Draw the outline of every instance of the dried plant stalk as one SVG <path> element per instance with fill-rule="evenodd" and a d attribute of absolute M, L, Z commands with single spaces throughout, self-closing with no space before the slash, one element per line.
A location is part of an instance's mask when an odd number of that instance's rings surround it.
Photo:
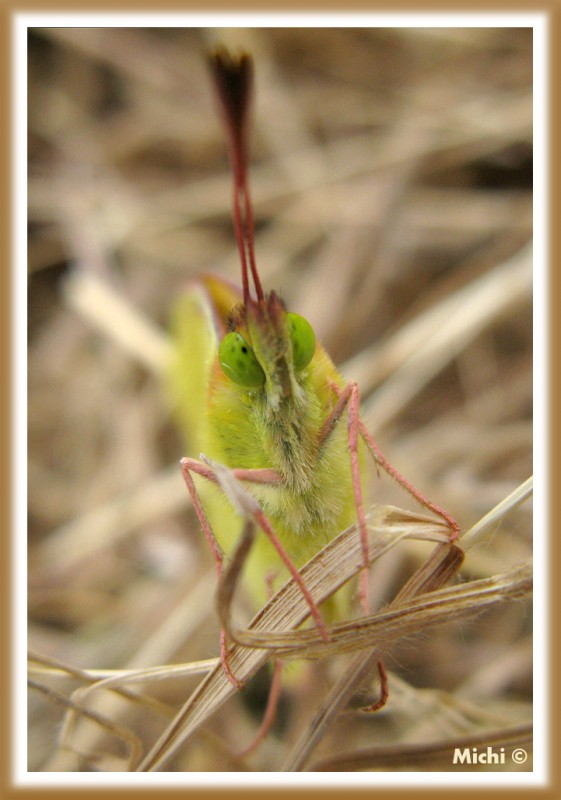
<path fill-rule="evenodd" d="M 371 624 L 375 627 L 379 624 L 383 629 L 386 615 L 398 621 L 394 626 L 390 621 L 390 638 L 394 639 L 408 632 L 422 629 L 425 625 L 449 620 L 452 615 L 459 616 L 463 613 L 474 613 L 486 607 L 513 597 L 521 597 L 531 592 L 532 572 L 530 567 L 523 567 L 503 576 L 448 589 L 437 589 L 452 578 L 461 564 L 464 555 L 453 547 L 441 545 L 410 580 L 390 606 L 391 610 L 375 615 Z M 293 750 L 283 769 L 287 771 L 299 770 L 338 714 L 367 677 L 388 646 L 388 641 L 382 633 L 377 644 L 375 637 L 370 642 L 371 650 L 361 653 L 351 664 L 331 691 Z"/>
<path fill-rule="evenodd" d="M 532 740 L 532 724 L 526 724 L 487 731 L 472 735 L 455 737 L 449 740 L 405 745 L 380 746 L 349 753 L 344 753 L 314 762 L 309 768 L 309 771 L 358 771 L 366 769 L 389 770 L 402 768 L 406 763 L 408 770 L 422 769 L 430 766 L 433 770 L 438 766 L 449 771 L 455 750 L 475 747 L 479 749 L 490 747 L 498 749 L 502 746 L 507 746 L 510 751 L 516 746 L 529 744 Z"/>
<path fill-rule="evenodd" d="M 289 581 L 254 619 L 245 634 L 230 627 L 229 610 L 233 591 L 252 539 L 252 526 L 247 524 L 229 569 L 224 576 L 219 598 L 222 621 L 231 637 L 244 643 L 234 645 L 230 653 L 230 667 L 239 680 L 248 680 L 273 654 L 296 658 L 320 657 L 356 649 L 369 651 L 357 658 L 334 689 L 306 733 L 306 741 L 300 741 L 295 749 L 296 757 L 284 769 L 298 769 L 336 715 L 383 654 L 391 642 L 401 636 L 462 614 L 475 613 L 495 604 L 526 595 L 531 591 L 531 568 L 523 567 L 501 576 L 437 591 L 455 575 L 464 557 L 460 547 L 441 544 L 405 586 L 388 610 L 363 619 L 335 625 L 329 643 L 323 642 L 315 630 L 300 630 L 290 634 L 284 632 L 301 624 L 308 615 L 309 608 L 293 581 Z M 195 691 L 151 751 L 138 767 L 139 771 L 160 769 L 201 723 L 235 691 L 218 666 Z M 316 602 L 326 599 L 347 579 L 360 570 L 362 564 L 359 540 L 353 527 L 330 543 L 300 571 Z M 437 538 L 441 527 L 418 515 L 410 515 L 397 509 L 376 509 L 376 522 L 369 520 L 369 559 L 373 561 L 404 538 Z"/>
<path fill-rule="evenodd" d="M 111 734 L 129 745 L 130 751 L 127 763 L 127 771 L 133 771 L 140 758 L 142 751 L 142 744 L 139 737 L 125 727 L 117 724 L 110 719 L 86 708 L 80 704 L 76 704 L 61 693 L 36 681 L 30 679 L 28 682 L 28 687 L 43 694 L 52 702 L 86 717 Z"/>

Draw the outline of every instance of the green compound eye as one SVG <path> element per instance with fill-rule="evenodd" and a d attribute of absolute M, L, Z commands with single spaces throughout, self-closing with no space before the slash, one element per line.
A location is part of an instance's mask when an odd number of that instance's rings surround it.
<path fill-rule="evenodd" d="M 294 366 L 297 371 L 304 369 L 311 361 L 315 351 L 316 341 L 313 329 L 309 322 L 303 317 L 295 313 L 289 313 L 287 315 L 293 351 Z"/>
<path fill-rule="evenodd" d="M 229 332 L 219 345 L 219 362 L 224 373 L 235 383 L 248 387 L 259 387 L 265 383 L 265 374 L 253 351 L 238 332 Z"/>

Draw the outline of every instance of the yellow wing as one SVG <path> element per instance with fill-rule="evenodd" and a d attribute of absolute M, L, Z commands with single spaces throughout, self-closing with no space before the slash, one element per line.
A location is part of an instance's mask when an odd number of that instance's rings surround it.
<path fill-rule="evenodd" d="M 241 295 L 237 288 L 214 276 L 203 276 L 200 280 L 193 282 L 174 305 L 171 314 L 171 332 L 175 354 L 167 379 L 168 396 L 172 399 L 174 417 L 183 435 L 190 453 L 196 457 L 206 448 L 208 440 L 206 424 L 207 396 L 210 374 L 216 356 L 219 340 L 223 334 L 226 318 L 232 307 L 241 301 Z"/>

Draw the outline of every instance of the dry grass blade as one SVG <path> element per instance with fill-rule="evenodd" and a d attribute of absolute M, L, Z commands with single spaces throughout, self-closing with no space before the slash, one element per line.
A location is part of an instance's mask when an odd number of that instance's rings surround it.
<path fill-rule="evenodd" d="M 40 691 L 53 702 L 67 710 L 59 734 L 59 763 L 64 763 L 64 756 L 81 757 L 90 762 L 94 760 L 93 738 L 81 742 L 74 734 L 77 721 L 92 720 L 96 725 L 89 729 L 90 737 L 100 738 L 100 732 L 105 731 L 129 743 L 131 750 L 126 766 L 127 771 L 132 771 L 142 755 L 142 744 L 140 738 L 127 727 L 114 723 L 114 707 L 105 708 L 105 714 L 86 705 L 89 695 L 98 691 L 100 687 L 112 689 L 121 698 L 146 710 L 150 710 L 169 718 L 171 710 L 169 706 L 148 695 L 130 691 L 127 687 L 136 683 L 174 677 L 179 675 L 199 674 L 209 670 L 215 664 L 179 665 L 174 668 L 166 667 L 153 670 L 121 671 L 117 674 L 103 678 L 95 671 L 80 669 L 46 656 L 34 653 L 28 653 L 28 674 L 46 678 L 63 677 L 76 679 L 88 685 L 77 689 L 68 698 L 59 691 L 30 678 L 29 687 Z M 78 748 L 73 745 L 78 741 Z"/>
<path fill-rule="evenodd" d="M 185 664 L 178 664 L 135 670 L 121 670 L 100 679 L 96 679 L 90 675 L 91 685 L 75 690 L 72 695 L 72 704 L 65 718 L 61 736 L 62 746 L 71 741 L 76 726 L 81 717 L 87 709 L 87 702 L 92 700 L 94 696 L 104 691 L 111 691 L 129 700 L 143 705 L 167 717 L 173 716 L 173 710 L 169 705 L 162 703 L 147 695 L 130 692 L 128 687 L 138 684 L 144 684 L 149 683 L 151 687 L 156 683 L 194 676 L 208 673 L 221 663 L 218 659 L 209 659 L 204 661 Z M 140 760 L 136 758 L 135 765 Z"/>
<path fill-rule="evenodd" d="M 169 719 L 169 707 L 145 694 L 131 693 L 126 686 L 139 682 L 152 684 L 164 680 L 171 681 L 179 672 L 182 676 L 202 674 L 213 667 L 218 659 L 210 659 L 212 663 L 194 662 L 188 665 L 167 664 L 158 667 L 137 669 L 138 664 L 153 664 L 159 655 L 163 663 L 175 651 L 179 635 L 189 635 L 189 629 L 195 629 L 209 614 L 207 600 L 214 588 L 215 582 L 214 576 L 203 575 L 169 612 L 164 624 L 160 625 L 155 632 L 144 636 L 142 646 L 131 661 L 128 670 L 122 670 L 116 675 L 102 671 L 78 669 L 60 661 L 41 655 L 31 655 L 31 671 L 35 673 L 37 663 L 49 669 L 52 676 L 62 674 L 77 678 L 91 688 L 92 692 L 88 699 L 90 710 L 105 718 L 115 718 L 124 712 L 121 698 L 143 704 Z M 71 726 L 73 748 L 54 752 L 49 765 L 51 771 L 66 771 L 74 768 L 76 760 L 71 753 L 77 752 L 85 754 L 95 752 L 100 745 L 100 728 L 85 724 L 88 720 L 78 719 L 79 715 L 71 709 L 65 719 L 65 730 L 70 731 Z M 99 691 L 105 678 L 109 681 L 108 692 Z M 85 700 L 81 700 L 80 709 L 84 704 Z"/>
<path fill-rule="evenodd" d="M 394 639 L 466 614 L 476 614 L 495 604 L 524 597 L 530 594 L 532 589 L 532 570 L 530 566 L 524 566 L 495 577 L 474 582 L 461 586 L 420 595 L 407 602 L 400 602 L 389 610 L 356 620 L 335 625 L 330 633 L 332 641 L 323 644 L 315 631 L 302 631 L 294 638 L 298 643 L 291 647 L 283 644 L 280 637 L 273 637 L 270 646 L 275 648 L 277 656 L 284 658 L 314 658 L 346 652 L 351 652 L 377 646 L 384 649 Z M 247 646 L 265 647 L 263 636 L 247 636 L 242 639 Z"/>
<path fill-rule="evenodd" d="M 358 650 L 365 646 L 361 633 L 368 639 L 371 626 L 375 627 L 379 615 L 337 625 L 330 632 L 331 642 L 325 642 L 317 629 L 302 630 L 292 633 L 286 632 L 303 622 L 302 615 L 306 608 L 304 598 L 298 596 L 300 591 L 293 580 L 289 581 L 263 609 L 263 619 L 259 614 L 246 631 L 233 627 L 230 614 L 233 590 L 248 549 L 249 537 L 242 537 L 229 569 L 225 574 L 218 596 L 220 618 L 229 638 L 245 647 L 273 650 L 283 658 L 319 658 L 353 649 L 353 640 Z M 300 572 L 315 601 L 319 604 L 331 596 L 363 568 L 360 540 L 354 525 L 323 548 Z M 401 510 L 387 508 L 380 521 L 370 525 L 369 560 L 371 565 L 404 539 L 440 541 L 446 545 L 447 538 L 442 525 L 421 519 L 415 520 L 413 514 L 409 519 Z M 454 572 L 458 570 L 463 559 L 461 548 L 451 547 Z"/>
<path fill-rule="evenodd" d="M 522 567 L 502 576 L 447 589 L 442 589 L 425 594 L 418 594 L 419 586 L 425 586 L 427 577 L 432 585 L 445 583 L 455 571 L 453 553 L 445 552 L 441 546 L 412 579 L 392 604 L 390 611 L 375 615 L 372 627 L 385 627 L 386 617 L 390 620 L 391 633 L 382 633 L 378 639 L 374 636 L 369 641 L 371 649 L 356 658 L 334 687 L 306 729 L 284 766 L 284 771 L 295 771 L 301 769 L 311 752 L 325 734 L 335 718 L 383 655 L 391 640 L 410 632 L 420 630 L 426 625 L 446 622 L 453 616 L 475 613 L 495 604 L 525 596 L 531 592 L 532 582 L 532 572 L 529 566 Z M 439 579 L 435 580 L 434 575 L 440 575 Z M 392 627 L 393 620 L 399 621 Z"/>
<path fill-rule="evenodd" d="M 503 519 L 509 512 L 525 502 L 533 494 L 533 475 L 521 484 L 490 511 L 486 514 L 468 531 L 462 537 L 462 547 L 466 550 L 474 545 L 482 536 L 491 531 L 495 530 Z"/>
<path fill-rule="evenodd" d="M 471 612 L 510 598 L 521 597 L 531 592 L 532 572 L 530 565 L 516 568 L 508 574 L 448 589 L 441 589 L 456 573 L 459 566 L 457 559 L 464 554 L 454 552 L 455 548 L 440 546 L 406 584 L 392 603 L 389 611 L 375 616 L 382 619 L 385 613 L 391 616 L 397 612 L 397 618 L 402 619 L 400 612 L 403 607 L 411 607 L 427 623 L 431 613 L 439 603 L 439 599 L 451 600 L 451 606 L 455 609 L 452 613 Z M 284 771 L 295 771 L 301 769 L 314 748 L 323 737 L 341 710 L 360 686 L 383 654 L 383 644 L 375 643 L 375 649 L 358 655 L 333 688 L 294 747 L 284 766 Z M 503 502 L 493 516 L 495 520 L 507 514 L 511 507 L 511 503 Z M 520 489 L 512 495 L 517 496 L 525 492 Z M 405 616 L 405 625 L 412 621 Z"/>
<path fill-rule="evenodd" d="M 61 693 L 34 680 L 28 680 L 28 687 L 42 693 L 52 702 L 77 714 L 85 716 L 107 732 L 128 744 L 130 748 L 130 752 L 127 762 L 126 771 L 133 771 L 142 753 L 142 744 L 138 736 L 125 727 L 117 724 L 111 720 L 74 702 Z M 87 758 L 90 754 L 84 754 Z"/>
<path fill-rule="evenodd" d="M 309 607 L 292 579 L 272 598 L 253 620 L 249 627 L 250 632 L 257 631 L 261 649 L 236 645 L 231 649 L 229 659 L 230 668 L 239 680 L 246 681 L 275 653 L 270 647 L 280 640 L 285 647 L 288 642 L 298 648 L 302 631 L 289 633 L 298 626 L 309 616 Z M 199 686 L 184 705 L 172 723 L 138 767 L 139 772 L 158 770 L 177 750 L 191 733 L 236 692 L 219 664 Z M 331 542 L 300 571 L 317 604 L 330 596 L 363 567 L 362 554 L 357 529 L 353 526 Z M 369 523 L 369 557 L 373 560 L 397 545 L 400 540 L 409 536 L 422 539 L 444 537 L 442 526 L 426 517 L 391 508 L 372 511 Z M 234 560 L 229 573 L 232 577 L 241 568 Z M 237 555 L 243 560 L 245 543 L 243 540 Z"/>
<path fill-rule="evenodd" d="M 455 750 L 474 747 L 480 749 L 487 747 L 495 748 L 497 752 L 501 746 L 510 749 L 532 742 L 532 724 L 525 724 L 508 728 L 485 731 L 479 734 L 460 737 L 450 740 L 394 746 L 381 747 L 349 753 L 343 753 L 314 763 L 309 767 L 309 771 L 355 771 L 372 769 L 381 770 L 399 770 L 405 764 L 412 770 L 425 768 L 429 765 L 433 769 L 440 765 L 440 769 L 450 770 Z"/>
<path fill-rule="evenodd" d="M 476 613 L 492 605 L 527 595 L 531 591 L 532 573 L 530 567 L 522 567 L 504 575 L 449 589 L 434 590 L 454 575 L 462 562 L 462 550 L 441 545 L 429 561 L 406 586 L 390 610 L 373 616 L 334 626 L 329 643 L 324 643 L 316 630 L 298 631 L 293 634 L 276 633 L 298 625 L 308 616 L 309 610 L 293 581 L 286 584 L 259 614 L 245 634 L 227 627 L 228 634 L 238 643 L 230 652 L 230 667 L 239 680 L 247 680 L 273 654 L 286 658 L 323 657 L 337 653 L 377 648 L 364 657 L 361 670 L 355 663 L 350 671 L 354 679 L 345 676 L 345 698 L 339 693 L 337 703 L 332 705 L 332 714 L 356 687 L 357 677 L 365 674 L 394 639 L 465 614 Z M 140 765 L 139 770 L 159 769 L 205 717 L 223 703 L 234 690 L 218 666 L 189 700 L 153 750 Z M 351 528 L 332 542 L 302 570 L 302 576 L 317 602 L 326 599 L 362 567 L 360 545 L 355 529 Z M 410 535 L 403 531 L 405 519 L 401 512 L 389 508 L 370 532 L 370 557 L 372 562 L 405 537 L 424 538 L 428 532 L 419 530 L 416 522 Z M 248 527 L 233 559 L 229 572 L 233 579 L 225 575 L 221 599 L 224 608 L 229 606 L 239 570 L 251 543 Z M 312 725 L 308 744 L 298 743 L 298 763 L 289 768 L 300 767 L 303 758 L 319 738 L 319 725 Z M 223 623 L 228 626 L 229 618 L 223 607 Z M 265 652 L 255 652 L 252 648 L 262 648 Z M 421 589 L 429 590 L 424 594 L 419 593 Z M 322 721 L 327 721 L 322 710 Z"/>
<path fill-rule="evenodd" d="M 112 689 L 119 688 L 149 681 L 154 681 L 207 673 L 218 664 L 219 659 L 215 658 L 183 664 L 179 664 L 151 667 L 143 669 L 120 669 L 116 670 L 104 669 L 98 669 L 78 670 L 68 665 L 53 661 L 39 654 L 28 653 L 28 673 L 32 675 L 55 676 L 70 676 L 79 677 L 91 684 L 90 690 Z"/>
<path fill-rule="evenodd" d="M 126 687 L 131 684 L 159 677 L 162 669 L 167 675 L 171 671 L 168 667 L 151 670 L 133 671 L 131 676 L 130 671 L 119 671 L 119 674 L 100 679 L 99 674 L 95 671 L 80 669 L 43 655 L 28 653 L 28 675 L 48 677 L 64 677 L 77 679 L 87 685 L 74 691 L 71 700 L 71 704 L 65 722 L 65 732 L 74 724 L 75 718 L 79 717 L 86 709 L 84 702 L 89 692 L 95 692 L 100 685 L 108 681 L 111 688 L 124 698 L 132 702 L 138 703 L 161 713 L 167 714 L 169 708 L 153 698 L 128 691 Z M 205 673 L 212 666 L 196 665 L 191 665 L 181 670 L 181 675 Z M 93 710 L 91 711 L 99 718 L 109 718 L 109 714 L 101 714 Z M 68 737 L 68 733 L 64 732 L 63 740 Z"/>

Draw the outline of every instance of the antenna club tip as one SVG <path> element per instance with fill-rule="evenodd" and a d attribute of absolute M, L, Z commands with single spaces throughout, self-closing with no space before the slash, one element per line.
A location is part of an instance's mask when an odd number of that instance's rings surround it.
<path fill-rule="evenodd" d="M 217 68 L 221 68 L 230 71 L 236 71 L 241 68 L 245 69 L 253 67 L 253 59 L 249 51 L 239 47 L 236 52 L 222 43 L 217 43 L 213 48 L 208 51 L 208 58 Z"/>
<path fill-rule="evenodd" d="M 252 90 L 254 69 L 252 56 L 246 51 L 241 50 L 235 53 L 219 43 L 208 55 L 208 61 L 223 103 L 228 107 L 235 105 L 246 107 Z"/>

